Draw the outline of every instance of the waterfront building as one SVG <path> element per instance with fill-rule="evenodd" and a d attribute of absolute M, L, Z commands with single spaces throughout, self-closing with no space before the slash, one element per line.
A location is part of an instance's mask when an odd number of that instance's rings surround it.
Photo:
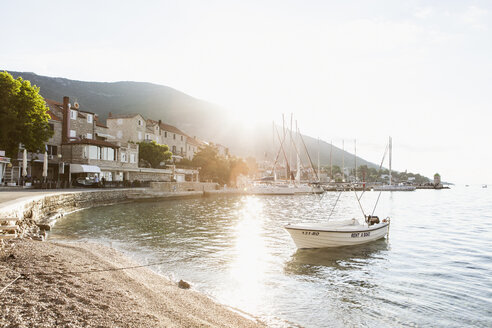
<path fill-rule="evenodd" d="M 122 181 L 131 179 L 128 173 L 125 180 L 124 174 L 131 169 L 136 169 L 138 166 L 138 145 L 132 143 L 128 143 L 117 142 L 115 137 L 109 133 L 108 127 L 100 121 L 95 113 L 81 110 L 76 102 L 72 107 L 68 97 L 64 97 L 63 104 L 56 104 L 50 108 L 54 111 L 61 110 L 62 121 L 61 142 L 61 159 L 64 163 L 68 163 L 68 180 L 89 174 L 98 174 L 102 180 L 103 176 L 106 181 Z M 61 173 L 65 174 L 65 168 L 60 167 Z"/>
<path fill-rule="evenodd" d="M 218 155 L 223 157 L 228 158 L 229 156 L 229 149 L 227 147 L 220 144 L 209 143 L 217 149 L 218 153 Z"/>
<path fill-rule="evenodd" d="M 169 124 L 163 123 L 161 120 L 157 121 L 149 119 L 147 122 L 147 126 L 151 127 L 149 131 L 149 140 L 156 140 L 157 143 L 162 144 L 168 145 L 169 149 L 173 154 L 173 161 L 179 162 L 182 158 L 187 157 L 187 135 L 182 131 L 178 128 Z"/>
<path fill-rule="evenodd" d="M 0 185 L 2 185 L 5 181 L 4 179 L 5 173 L 10 163 L 10 158 L 9 158 L 5 156 L 5 152 L 4 150 L 0 150 Z"/>
<path fill-rule="evenodd" d="M 141 142 L 145 140 L 147 131 L 145 118 L 140 114 L 135 113 L 131 114 L 114 114 L 110 113 L 106 121 L 106 124 L 111 134 L 115 136 L 116 140 L 123 142 L 131 142 L 136 143 Z"/>
<path fill-rule="evenodd" d="M 191 137 L 187 135 L 186 136 L 186 157 L 188 160 L 192 160 L 195 155 L 205 144 L 206 143 L 200 140 L 195 137 Z"/>

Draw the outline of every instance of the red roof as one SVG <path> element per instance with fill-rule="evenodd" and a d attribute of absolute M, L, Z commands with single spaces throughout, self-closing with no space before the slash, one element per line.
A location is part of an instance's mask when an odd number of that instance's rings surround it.
<path fill-rule="evenodd" d="M 82 139 L 80 140 L 71 141 L 63 144 L 66 144 L 64 145 L 75 144 L 85 144 L 90 145 L 103 146 L 115 148 L 119 148 L 119 146 L 109 142 L 101 140 L 87 139 Z"/>
<path fill-rule="evenodd" d="M 127 118 L 131 118 L 135 117 L 139 115 L 143 117 L 141 114 L 135 113 L 123 113 L 119 114 L 111 114 L 111 116 L 107 116 L 109 117 L 106 119 L 110 119 Z"/>
<path fill-rule="evenodd" d="M 161 130 L 163 130 L 169 132 L 176 133 L 181 135 L 186 136 L 186 134 L 178 128 L 168 124 L 161 122 L 160 125 Z M 158 122 L 154 120 L 149 119 L 148 121 L 147 119 L 147 123 L 150 124 L 155 125 L 153 124 L 158 124 Z"/>
<path fill-rule="evenodd" d="M 55 115 L 51 109 L 49 109 L 48 112 L 47 112 L 50 117 L 51 120 L 60 121 L 62 121 L 62 119 Z"/>

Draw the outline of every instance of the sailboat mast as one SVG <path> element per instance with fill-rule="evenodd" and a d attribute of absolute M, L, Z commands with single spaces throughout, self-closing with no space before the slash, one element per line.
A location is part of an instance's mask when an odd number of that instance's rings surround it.
<path fill-rule="evenodd" d="M 392 137 L 389 137 L 389 184 L 392 185 Z"/>
<path fill-rule="evenodd" d="M 332 141 L 330 143 L 330 183 L 333 179 L 332 164 L 332 152 L 333 148 Z"/>
<path fill-rule="evenodd" d="M 342 140 L 342 182 L 345 182 L 344 167 L 344 140 Z"/>
<path fill-rule="evenodd" d="M 295 127 L 296 131 L 294 145 L 296 152 L 296 163 L 297 167 L 296 174 L 296 179 L 295 179 L 297 184 L 300 184 L 301 176 L 301 166 L 299 153 L 297 149 L 298 149 L 299 143 L 299 133 L 297 119 L 295 122 Z"/>
<path fill-rule="evenodd" d="M 293 113 L 291 113 L 290 126 L 290 136 L 289 153 L 289 166 L 292 167 L 292 148 L 293 138 L 292 134 L 293 124 Z M 291 181 L 292 175 L 291 171 L 290 173 L 289 171 L 289 181 Z"/>
<path fill-rule="evenodd" d="M 317 161 L 318 177 L 318 182 L 320 182 L 320 140 L 318 136 L 318 146 Z"/>
<path fill-rule="evenodd" d="M 287 160 L 288 161 L 286 156 L 285 155 L 285 151 L 282 149 L 284 153 L 284 157 L 286 170 L 286 177 L 290 176 L 289 175 L 288 170 L 288 164 Z M 284 114 L 282 114 L 282 124 L 284 140 L 285 140 L 285 121 Z"/>
<path fill-rule="evenodd" d="M 357 151 L 356 143 L 356 139 L 354 139 L 354 148 L 355 148 L 354 152 L 355 168 L 355 182 L 357 182 L 357 156 L 356 149 Z"/>

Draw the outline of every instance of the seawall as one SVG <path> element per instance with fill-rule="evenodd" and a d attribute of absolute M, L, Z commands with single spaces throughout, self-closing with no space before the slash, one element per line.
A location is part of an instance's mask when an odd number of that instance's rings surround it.
<path fill-rule="evenodd" d="M 129 195 L 142 193 L 146 190 L 142 189 L 107 189 L 70 191 L 66 191 L 49 193 L 38 193 L 34 192 L 30 195 L 14 199 L 6 202 L 0 203 L 0 218 L 16 220 L 19 227 L 21 235 L 28 234 L 35 236 L 40 233 L 44 236 L 43 231 L 51 228 L 59 217 L 71 212 L 85 208 L 97 206 L 107 205 L 129 201 Z"/>
<path fill-rule="evenodd" d="M 0 198 L 0 219 L 11 219 L 18 224 L 20 236 L 32 237 L 42 239 L 46 236 L 45 231 L 49 231 L 53 226 L 58 218 L 64 215 L 81 209 L 118 203 L 148 200 L 194 198 L 206 196 L 213 194 L 234 194 L 234 190 L 216 191 L 216 184 L 191 184 L 157 183 L 151 188 L 105 189 L 88 189 L 69 191 L 9 193 L 7 190 L 3 196 L 12 196 Z"/>

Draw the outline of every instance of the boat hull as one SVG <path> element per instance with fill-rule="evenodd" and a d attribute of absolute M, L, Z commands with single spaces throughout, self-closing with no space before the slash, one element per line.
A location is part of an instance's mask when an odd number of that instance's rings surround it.
<path fill-rule="evenodd" d="M 247 192 L 248 194 L 257 195 L 293 195 L 295 194 L 293 188 L 284 187 L 272 186 L 265 187 L 261 186 L 255 186 L 248 188 Z"/>
<path fill-rule="evenodd" d="M 341 229 L 329 231 L 322 229 L 318 229 L 314 227 L 311 229 L 307 226 L 285 226 L 285 229 L 288 231 L 297 247 L 298 248 L 317 248 L 338 247 L 362 244 L 383 238 L 388 234 L 389 228 L 389 223 L 382 223 L 369 227 L 362 227 L 358 229 L 343 231 Z"/>

